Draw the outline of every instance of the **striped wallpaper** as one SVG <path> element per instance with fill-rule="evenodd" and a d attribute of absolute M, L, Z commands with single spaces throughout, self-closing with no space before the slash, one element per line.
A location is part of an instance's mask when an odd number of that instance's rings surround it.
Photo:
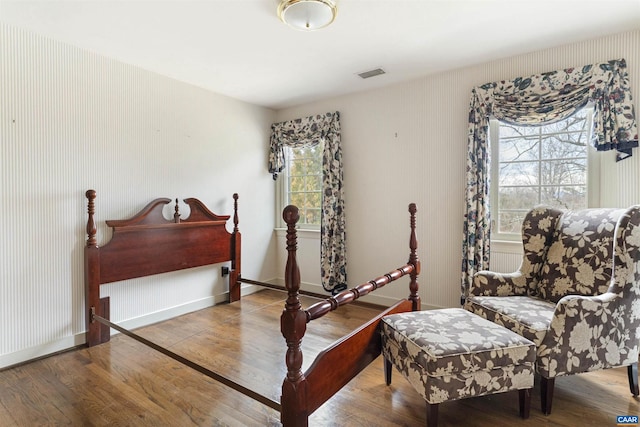
<path fill-rule="evenodd" d="M 14 27 L 0 24 L 0 236 L 0 368 L 84 342 L 84 320 L 83 250 L 87 208 L 84 193 L 89 188 L 97 189 L 96 212 L 100 245 L 110 239 L 104 220 L 130 217 L 156 197 L 197 197 L 218 214 L 232 213 L 234 191 L 240 194 L 240 218 L 246 251 L 243 263 L 245 275 L 259 280 L 275 277 L 272 235 L 274 186 L 266 167 L 269 129 L 275 115 L 271 110 L 247 104 L 76 48 Z M 112 318 L 134 326 L 159 320 L 223 300 L 227 284 L 219 275 L 219 267 L 203 267 L 192 271 L 172 273 L 103 287 L 102 294 L 111 296 Z"/>

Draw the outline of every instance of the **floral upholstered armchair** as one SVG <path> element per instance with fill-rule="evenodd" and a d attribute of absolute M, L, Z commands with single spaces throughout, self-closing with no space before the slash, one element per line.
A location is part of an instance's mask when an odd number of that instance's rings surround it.
<path fill-rule="evenodd" d="M 640 205 L 626 209 L 588 209 L 576 211 L 564 211 L 543 207 L 534 208 L 524 219 L 522 230 L 524 257 L 519 271 L 509 274 L 482 271 L 475 274 L 464 305 L 466 309 L 503 326 L 533 341 L 537 347 L 536 370 L 540 375 L 542 411 L 548 415 L 551 411 L 555 377 L 627 365 L 631 394 L 638 396 L 638 342 L 640 335 Z"/>

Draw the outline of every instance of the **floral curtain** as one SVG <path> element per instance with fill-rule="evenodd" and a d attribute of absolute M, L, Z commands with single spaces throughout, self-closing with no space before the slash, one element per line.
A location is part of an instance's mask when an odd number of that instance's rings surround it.
<path fill-rule="evenodd" d="M 302 147 L 323 142 L 323 184 L 321 226 L 321 275 L 323 288 L 334 294 L 346 288 L 346 241 L 344 207 L 342 158 L 341 143 L 340 116 L 339 112 L 328 113 L 273 124 L 270 142 L 269 169 L 275 181 L 278 173 L 284 169 L 284 147 Z"/>
<path fill-rule="evenodd" d="M 598 64 L 586 65 L 581 68 L 571 68 L 513 80 L 488 83 L 473 89 L 471 96 L 468 133 L 467 184 L 465 199 L 466 208 L 463 230 L 462 295 L 466 296 L 474 273 L 489 267 L 490 216 L 489 211 L 489 163 L 488 130 L 490 117 L 518 125 L 535 125 L 565 119 L 590 102 L 594 108 L 592 143 L 598 151 L 617 150 L 617 160 L 631 157 L 633 148 L 638 147 L 638 132 L 628 78 L 625 59 L 620 59 Z"/>

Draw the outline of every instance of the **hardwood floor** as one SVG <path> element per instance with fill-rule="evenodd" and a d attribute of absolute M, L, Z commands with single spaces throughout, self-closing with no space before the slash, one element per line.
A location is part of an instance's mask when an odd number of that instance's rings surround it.
<path fill-rule="evenodd" d="M 110 342 L 96 347 L 78 349 L 0 372 L 0 426 L 29 426 L 52 425 L 97 426 L 280 426 L 279 413 L 238 393 L 125 336 L 117 335 Z M 280 388 L 285 374 L 284 357 L 284 341 L 279 331 L 279 316 L 284 304 L 284 293 L 266 290 L 243 298 L 242 302 L 217 306 L 137 330 L 139 334 L 203 365 L 274 400 L 279 400 Z M 440 404 L 439 419 L 441 426 L 616 426 L 616 415 L 640 415 L 640 402 L 629 394 L 625 368 L 557 378 L 552 415 L 542 416 L 538 388 L 534 389 L 530 419 L 524 421 L 518 417 L 518 394 L 513 392 Z M 381 357 L 364 371 L 310 417 L 310 426 L 425 426 L 425 403 L 401 375 L 394 371 L 391 387 L 384 385 Z M 347 306 L 310 324 L 303 342 L 305 370 L 311 363 L 315 355 L 327 345 L 370 318 L 375 309 L 359 306 Z M 305 307 L 314 300 L 303 299 Z"/>

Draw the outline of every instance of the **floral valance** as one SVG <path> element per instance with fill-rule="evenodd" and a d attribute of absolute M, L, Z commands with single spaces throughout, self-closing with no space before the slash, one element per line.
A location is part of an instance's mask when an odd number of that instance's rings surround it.
<path fill-rule="evenodd" d="M 312 146 L 328 139 L 333 139 L 337 133 L 339 139 L 340 130 L 339 119 L 340 121 L 339 112 L 330 112 L 326 113 L 272 124 L 270 142 L 269 167 L 269 172 L 273 174 L 274 181 L 277 177 L 277 174 L 283 170 L 285 166 L 284 153 L 284 147 L 291 147 L 300 148 L 306 146 Z"/>
<path fill-rule="evenodd" d="M 620 59 L 598 64 L 585 65 L 581 68 L 571 68 L 528 77 L 522 77 L 512 80 L 487 83 L 472 90 L 472 111 L 476 119 L 481 122 L 491 116 L 503 121 L 521 125 L 535 125 L 567 118 L 588 103 L 593 104 L 594 112 L 592 143 L 598 151 L 617 150 L 619 160 L 631 156 L 631 149 L 638 146 L 638 129 L 628 79 L 625 59 Z"/>

